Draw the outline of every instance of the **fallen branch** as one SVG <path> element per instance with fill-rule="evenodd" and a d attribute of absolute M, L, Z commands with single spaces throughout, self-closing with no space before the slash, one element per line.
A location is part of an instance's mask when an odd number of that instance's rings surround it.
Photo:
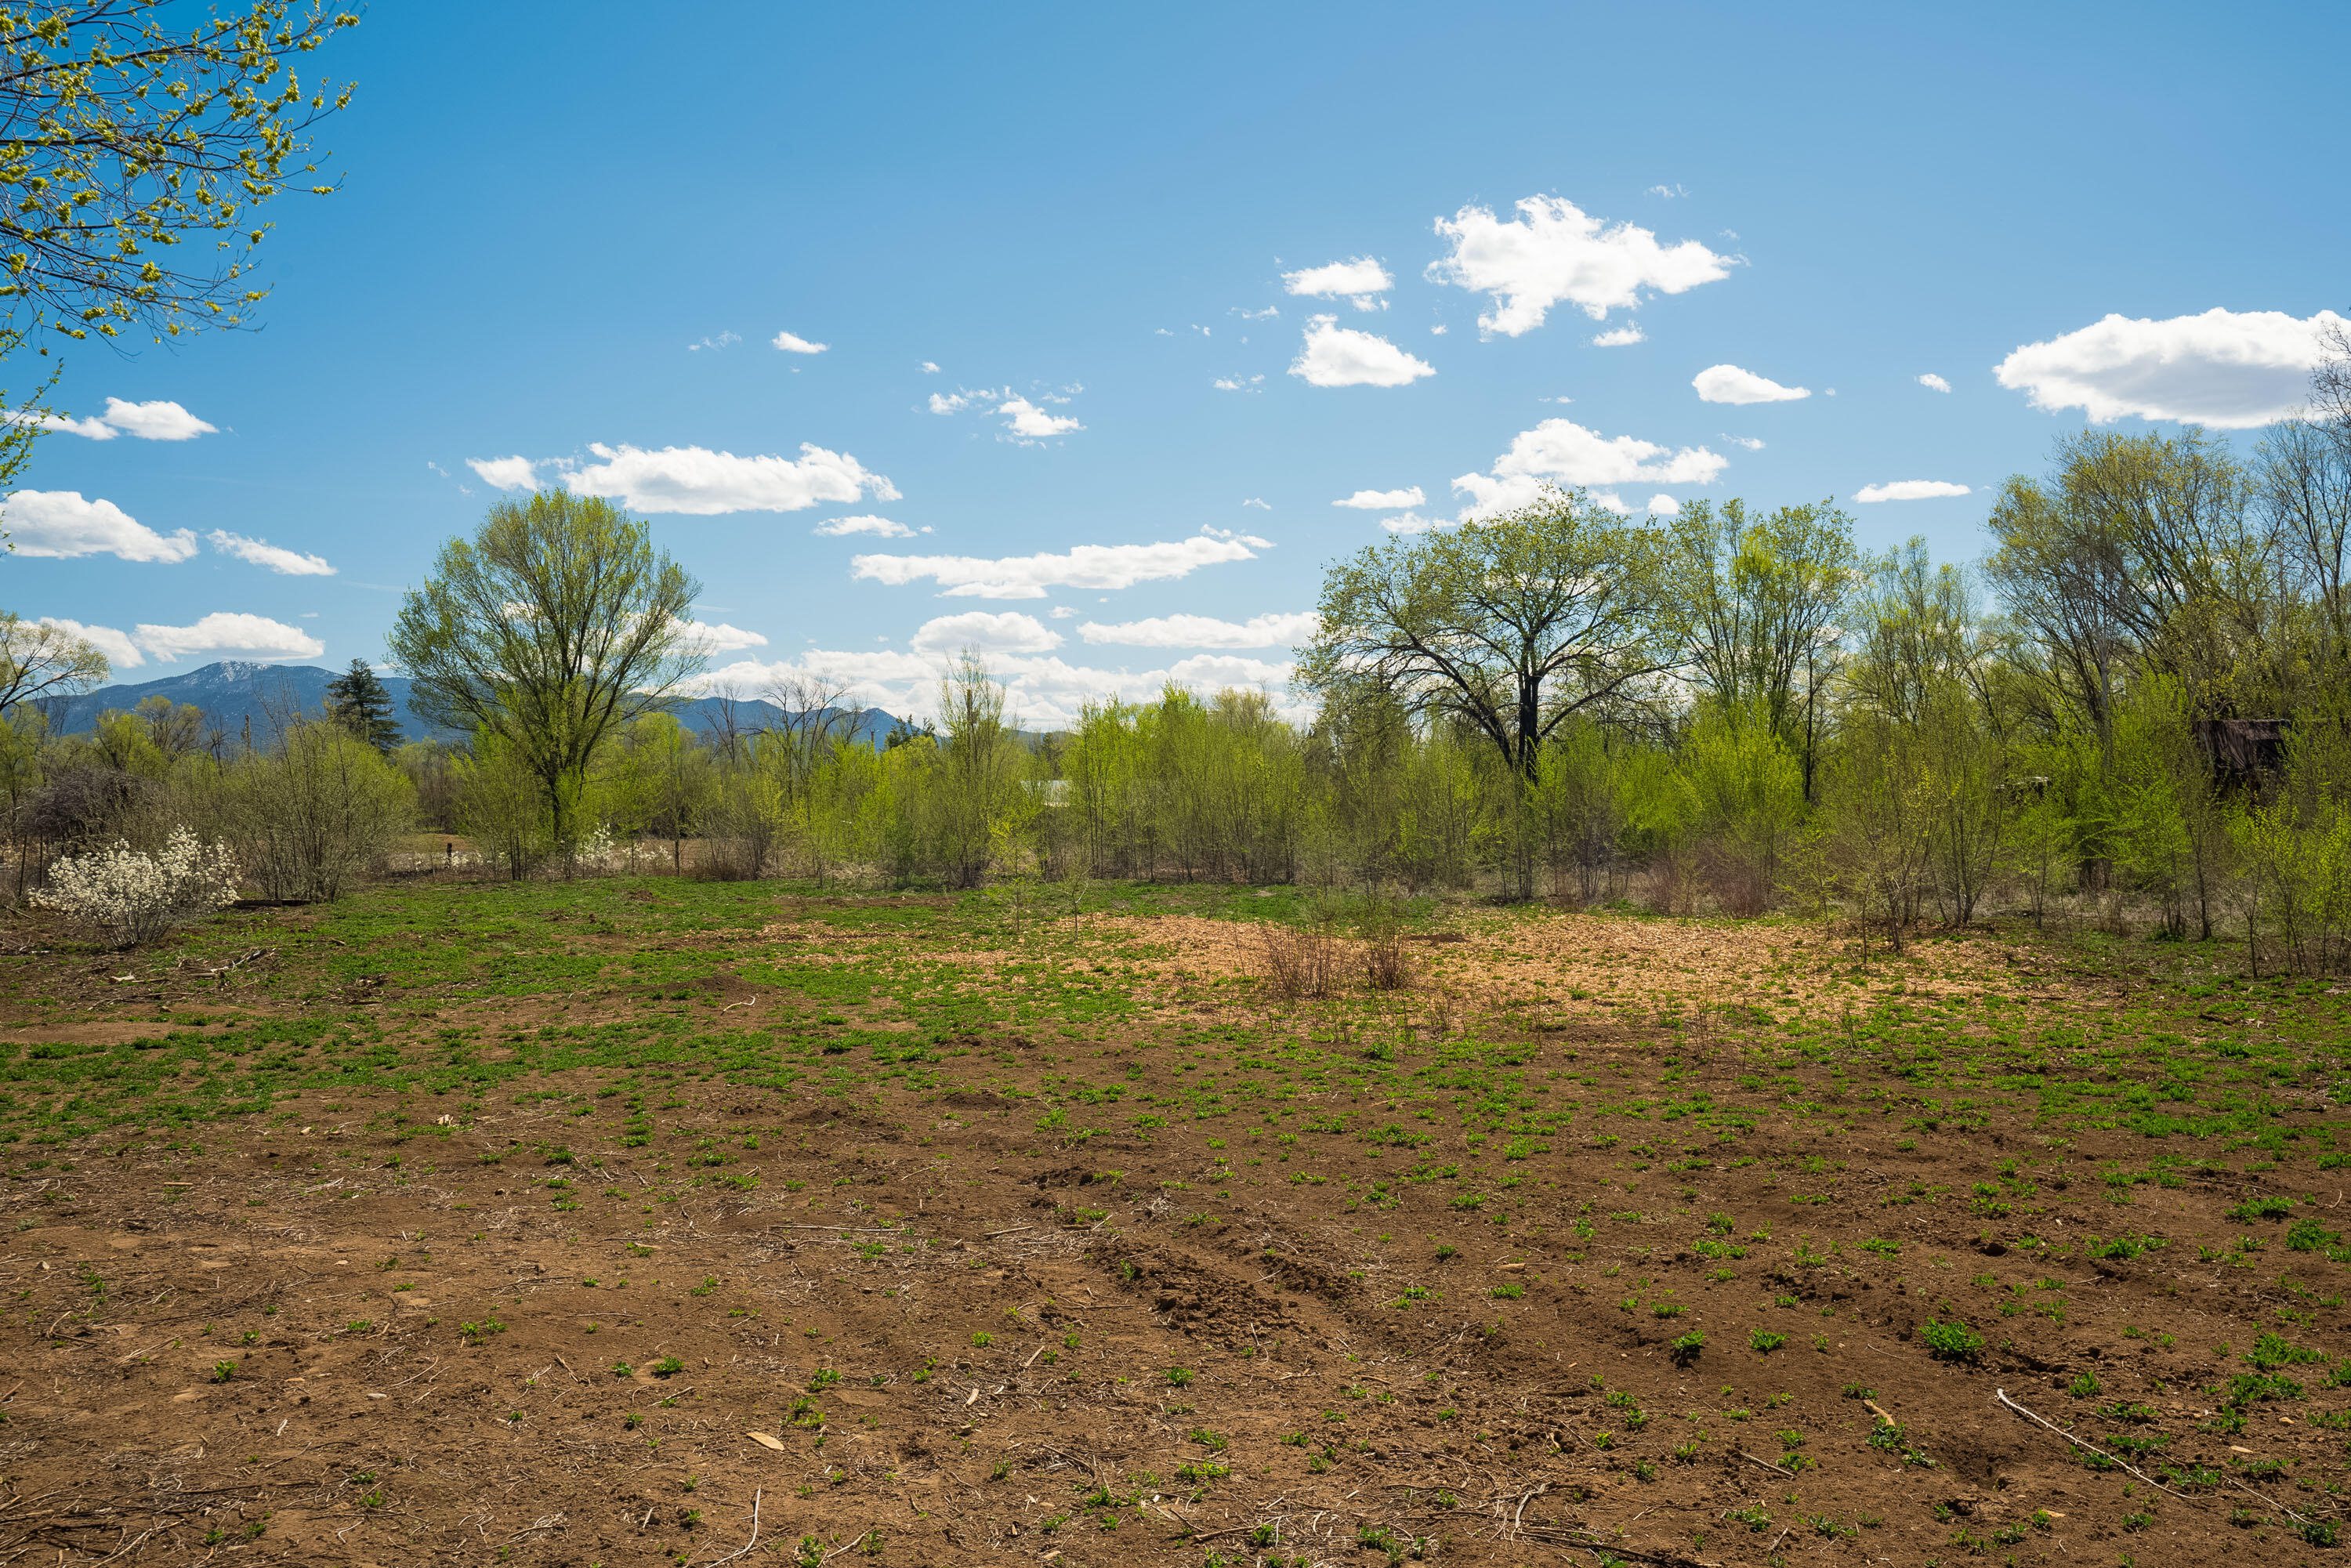
<path fill-rule="evenodd" d="M 1740 1457 L 1762 1468 L 1784 1478 L 1793 1479 L 1794 1472 L 1777 1465 L 1772 1464 L 1743 1450 L 1739 1450 Z"/>
<path fill-rule="evenodd" d="M 831 1560 L 865 1543 L 874 1532 L 870 1527 L 867 1531 L 862 1532 L 849 1542 L 825 1554 L 820 1561 L 820 1565 Z"/>
<path fill-rule="evenodd" d="M 2307 1519 L 2290 1509 L 2286 1508 L 2232 1478 L 2228 1478 L 2232 1484 L 2297 1523 L 2308 1523 Z"/>
<path fill-rule="evenodd" d="M 853 1232 L 876 1232 L 896 1234 L 912 1228 L 908 1227 L 857 1227 L 802 1224 L 791 1224 L 774 1228 L 782 1228 Z"/>
<path fill-rule="evenodd" d="M 2141 1481 L 2177 1499 L 2192 1502 L 2196 1500 L 2157 1481 L 2134 1467 L 2096 1447 L 2066 1432 L 2009 1397 L 2002 1389 L 1996 1389 L 1995 1401 L 2025 1416 L 2071 1444 L 2100 1456 Z"/>
<path fill-rule="evenodd" d="M 527 1535 L 542 1531 L 553 1531 L 561 1525 L 567 1516 L 562 1512 L 543 1517 L 510 1536 L 509 1542 L 518 1541 Z"/>
<path fill-rule="evenodd" d="M 713 1560 L 705 1568 L 715 1568 L 718 1565 L 746 1555 L 756 1546 L 759 1533 L 759 1519 L 762 1492 L 755 1488 L 754 1514 L 750 1540 L 741 1548 L 726 1556 Z"/>

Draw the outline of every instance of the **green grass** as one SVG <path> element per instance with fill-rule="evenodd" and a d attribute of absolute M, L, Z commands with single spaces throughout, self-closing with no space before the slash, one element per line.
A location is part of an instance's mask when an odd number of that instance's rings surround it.
<path fill-rule="evenodd" d="M 2168 1186 L 2247 1150 L 2270 1162 L 2336 1156 L 2321 1095 L 2351 1093 L 2344 1049 L 2351 1007 L 2319 985 L 2230 978 L 2207 947 L 2050 937 L 2040 947 L 2077 971 L 2129 983 L 2023 999 L 1991 984 L 1928 998 L 1852 971 L 1852 1007 L 1839 1017 L 1720 1008 L 1705 1016 L 1710 1041 L 1739 1055 L 1739 1083 L 1688 1082 L 1674 1059 L 1635 1079 L 1594 1061 L 1539 1069 L 1541 1015 L 1461 1018 L 1430 1039 L 1425 1002 L 1367 993 L 1270 1008 L 1247 977 L 1202 977 L 1195 992 L 1249 1006 L 1214 1011 L 1164 1008 L 1141 966 L 1182 956 L 1098 926 L 1100 917 L 1182 913 L 1218 919 L 1309 919 L 1315 901 L 1301 890 L 1095 884 L 1084 924 L 1025 915 L 1018 941 L 1000 893 L 824 895 L 810 885 L 627 878 L 559 883 L 382 885 L 329 906 L 220 915 L 154 951 L 107 959 L 140 975 L 210 967 L 264 946 L 277 950 L 245 983 L 120 1043 L 0 1043 L 0 1152 L 21 1165 L 85 1134 L 121 1126 L 183 1143 L 219 1117 L 284 1115 L 363 1124 L 419 1162 L 495 1096 L 558 1103 L 627 1145 L 688 1161 L 697 1181 L 752 1184 L 735 1150 L 673 1145 L 664 1097 L 694 1080 L 765 1087 L 849 1106 L 959 1088 L 993 1090 L 1040 1138 L 1075 1150 L 1107 1133 L 1155 1141 L 1211 1134 L 1271 1174 L 1294 1149 L 1369 1151 L 1395 1168 L 1334 1198 L 1352 1209 L 1394 1207 L 1413 1184 L 1433 1184 L 1466 1218 L 1515 1224 L 1531 1155 L 1566 1140 L 1588 1141 L 1680 1173 L 1748 1164 L 1738 1146 L 1769 1117 L 1804 1132 L 1969 1134 L 2001 1113 L 2055 1139 L 2095 1129 L 2145 1144 L 2145 1155 L 2077 1175 L 2074 1196 Z M 2066 1175 L 2040 1156 L 1956 1194 L 1917 1181 L 1885 1192 L 1883 1205 L 1955 1204 L 2027 1233 L 2065 1197 Z M 53 1024 L 140 1015 L 89 989 L 50 983 L 89 969 L 87 955 L 0 956 L 0 995 Z M 1788 1193 L 1826 1216 L 1850 1199 L 1834 1158 L 1790 1163 Z M 1727 1276 L 1767 1235 L 1735 1241 L 1729 1216 L 1715 1215 L 1693 1244 Z M 2286 1228 L 2288 1249 L 2351 1262 L 2335 1232 L 2307 1221 Z M 2135 1228 L 2088 1250 L 2126 1264 L 2168 1239 Z M 1655 1207 L 1589 1213 L 1576 1235 L 1650 1225 Z M 886 962 L 833 962 L 830 944 L 887 937 Z M 762 999 L 755 1017 L 703 983 L 723 971 Z M 2290 1219 L 2294 1200 L 2272 1196 L 2241 1206 L 2254 1224 Z M 1899 1244 L 1860 1231 L 1846 1244 L 1896 1267 Z M 1800 1237 L 1792 1250 L 1800 1272 L 1833 1266 L 1834 1256 Z M 572 1170 L 554 1143 L 502 1156 Z M 992 975 L 951 960 L 956 951 L 1008 952 Z M 814 938 L 781 944 L 759 933 L 781 919 Z M 360 977 L 381 977 L 381 1002 L 347 999 Z M 602 1021 L 564 1021 L 576 998 L 592 1000 Z M 546 1200 L 569 1206 L 589 1195 L 556 1188 Z M 1412 923 L 1446 913 L 1416 904 Z"/>

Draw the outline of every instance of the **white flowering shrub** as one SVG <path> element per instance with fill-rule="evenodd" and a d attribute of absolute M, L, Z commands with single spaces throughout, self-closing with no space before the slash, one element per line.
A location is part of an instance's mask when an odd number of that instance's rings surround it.
<path fill-rule="evenodd" d="M 29 894 L 30 901 L 109 934 L 124 946 L 152 941 L 174 925 L 199 919 L 237 900 L 238 869 L 234 854 L 224 845 L 204 846 L 184 827 L 176 830 L 160 853 L 152 857 L 120 841 L 109 849 L 61 859 L 51 867 L 47 885 Z"/>
<path fill-rule="evenodd" d="M 581 868 L 597 872 L 618 871 L 628 857 L 626 848 L 618 844 L 609 824 L 601 823 L 582 838 L 576 852 L 576 859 Z"/>

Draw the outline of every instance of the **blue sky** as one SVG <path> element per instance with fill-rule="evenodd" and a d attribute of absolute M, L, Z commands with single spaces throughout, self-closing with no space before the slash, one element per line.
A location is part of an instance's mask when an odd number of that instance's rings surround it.
<path fill-rule="evenodd" d="M 815 673 L 899 711 L 923 709 L 946 653 L 980 646 L 1032 725 L 1065 722 L 1089 695 L 1147 695 L 1169 672 L 1204 685 L 1279 683 L 1324 561 L 1407 527 L 1445 526 L 1545 478 L 1585 481 L 1639 515 L 1656 499 L 1843 500 L 1872 548 L 1923 533 L 1944 558 L 1978 556 L 1990 489 L 2092 416 L 2129 430 L 2195 417 L 2252 428 L 2292 399 L 2320 311 L 2349 313 L 2338 78 L 2351 13 L 2312 6 L 1497 6 L 885 7 L 569 4 L 379 5 L 321 61 L 360 90 L 328 135 L 345 189 L 276 207 L 265 329 L 117 355 L 78 349 L 52 402 L 81 424 L 45 438 L 5 514 L 19 544 L 6 608 L 88 626 L 134 681 L 225 657 L 377 658 L 400 593 L 507 482 L 569 483 L 631 501 L 704 582 L 716 666 L 747 695 L 778 674 Z M 1409 507 L 1342 507 L 1340 497 L 1417 490 Z M 1858 502 L 1904 481 L 1968 492 Z"/>

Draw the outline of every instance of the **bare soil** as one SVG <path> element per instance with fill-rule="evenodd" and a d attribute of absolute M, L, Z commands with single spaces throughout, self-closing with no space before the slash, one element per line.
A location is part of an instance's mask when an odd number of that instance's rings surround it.
<path fill-rule="evenodd" d="M 1938 1109 L 1857 1055 L 1792 1053 L 1730 1027 L 1729 1006 L 1834 1023 L 1887 998 L 1883 973 L 1861 991 L 1816 984 L 1836 945 L 1805 929 L 1463 914 L 1426 945 L 1422 988 L 1339 1022 L 1263 994 L 1230 921 L 1103 925 L 1092 972 L 1124 976 L 1159 1010 L 1083 1039 L 1010 1026 L 977 1034 L 927 1082 L 754 1084 L 579 1068 L 490 1095 L 317 1090 L 192 1131 L 120 1128 L 9 1157 L 0 1253 L 0 1562 L 622 1564 L 746 1563 L 2316 1563 L 2341 1503 L 2346 1397 L 2324 1362 L 2284 1366 L 2300 1397 L 2223 1400 L 2260 1334 L 2344 1354 L 2343 1269 L 2241 1206 L 2280 1195 L 2331 1225 L 2350 1225 L 2337 1176 L 2252 1151 L 2115 1186 L 2159 1146 L 2130 1128 L 2054 1127 L 2028 1094 Z M 1896 972 L 1908 1001 L 2000 995 L 2095 1009 L 2110 986 L 2012 934 L 1937 946 Z M 1287 1041 L 1326 1052 L 1292 1094 L 1204 1119 L 1112 1114 L 1067 1091 L 1072 1073 L 1137 1089 L 1270 1066 Z M 624 1017 L 636 993 L 618 984 L 585 994 L 436 999 L 433 1028 Z M 883 964 L 906 937 L 811 928 L 780 907 L 735 954 L 822 946 L 838 964 Z M 134 1041 L 155 1024 L 19 1007 L 6 1044 Z M 1017 944 L 955 938 L 924 949 L 990 995 L 1024 986 Z M 778 995 L 715 962 L 695 1005 L 714 1029 L 768 1016 Z M 1491 1094 L 1562 1117 L 1542 1134 L 1468 1131 L 1450 1107 Z M 2326 1145 L 2342 1119 L 2330 1096 L 2283 1090 L 2271 1125 Z M 1327 1069 L 1374 1046 L 1420 1076 L 1418 1101 Z M 1511 1077 L 1445 1090 L 1470 1030 Z M 58 958 L 56 988 L 97 998 L 106 962 Z M 1980 1343 L 1938 1360 L 1928 1322 L 1964 1320 Z M 2099 1256 L 2088 1238 L 2159 1238 L 2137 1256 Z M 252 995 L 205 1028 L 291 1008 Z M 2103 1463 L 2031 1417 L 2096 1443 Z"/>

